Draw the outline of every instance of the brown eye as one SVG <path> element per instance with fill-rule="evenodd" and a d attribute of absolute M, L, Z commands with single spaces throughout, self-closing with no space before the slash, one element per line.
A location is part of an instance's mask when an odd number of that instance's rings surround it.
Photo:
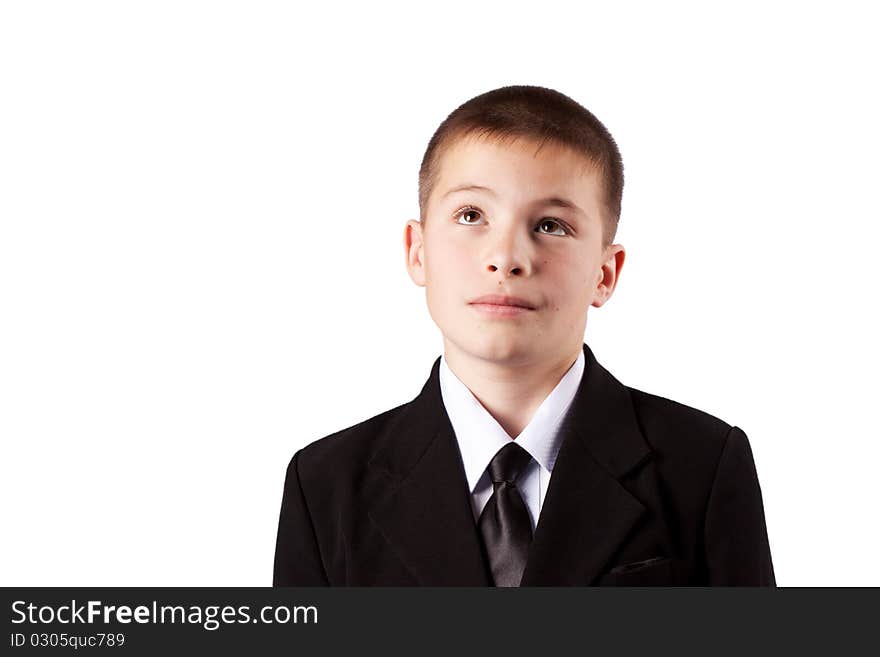
<path fill-rule="evenodd" d="M 455 216 L 460 219 L 463 217 L 466 217 L 470 215 L 480 215 L 479 211 L 474 208 L 470 207 L 466 207 L 459 210 L 455 213 Z M 472 223 L 471 221 L 465 221 L 464 224 L 468 225 Z"/>
<path fill-rule="evenodd" d="M 544 219 L 539 224 L 539 228 L 543 229 L 546 225 L 555 226 L 562 232 L 560 233 L 551 232 L 546 234 L 559 234 L 563 235 L 568 234 L 566 230 L 558 221 L 551 219 Z"/>

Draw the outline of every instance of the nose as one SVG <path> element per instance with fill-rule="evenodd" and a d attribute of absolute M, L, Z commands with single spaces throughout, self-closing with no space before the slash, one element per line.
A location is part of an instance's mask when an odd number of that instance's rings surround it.
<path fill-rule="evenodd" d="M 528 238 L 520 234 L 516 226 L 500 232 L 496 240 L 492 242 L 486 261 L 487 270 L 492 273 L 500 272 L 504 277 L 515 276 L 528 276 L 531 272 L 531 268 L 528 243 Z"/>
<path fill-rule="evenodd" d="M 523 268 L 516 266 L 512 266 L 508 268 L 503 265 L 499 266 L 492 264 L 490 264 L 488 268 L 490 272 L 495 272 L 500 270 L 504 273 L 506 269 L 509 276 L 515 276 L 522 275 L 523 271 Z"/>

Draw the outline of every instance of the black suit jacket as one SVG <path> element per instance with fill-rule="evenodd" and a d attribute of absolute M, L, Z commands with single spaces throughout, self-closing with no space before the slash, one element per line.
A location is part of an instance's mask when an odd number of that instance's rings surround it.
<path fill-rule="evenodd" d="M 742 430 L 696 409 L 625 386 L 600 365 L 585 343 L 585 372 L 560 430 L 564 432 L 523 575 L 521 586 L 602 585 L 752 585 L 775 586 L 761 493 L 748 438 Z M 460 452 L 440 395 L 438 357 L 420 394 L 410 402 L 314 442 L 294 453 L 287 470 L 278 528 L 273 581 L 275 586 L 378 585 L 486 586 L 492 583 L 474 516 Z"/>

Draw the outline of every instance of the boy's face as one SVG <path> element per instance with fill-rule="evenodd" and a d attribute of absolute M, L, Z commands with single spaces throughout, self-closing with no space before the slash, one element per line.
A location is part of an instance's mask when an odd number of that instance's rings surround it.
<path fill-rule="evenodd" d="M 504 144 L 485 138 L 468 137 L 455 142 L 442 158 L 437 182 L 428 200 L 423 222 L 408 220 L 404 237 L 409 275 L 417 285 L 425 287 L 429 313 L 442 332 L 448 359 L 476 358 L 510 366 L 561 363 L 576 356 L 582 347 L 589 305 L 599 307 L 611 296 L 625 257 L 622 245 L 602 246 L 602 194 L 600 178 L 592 166 L 585 166 L 583 157 L 560 145 L 546 142 L 537 154 L 538 142 L 522 139 Z M 516 309 L 473 303 L 476 298 L 492 294 L 517 297 L 528 302 L 532 309 Z M 577 208 L 567 207 L 546 199 L 565 199 Z M 487 188 L 455 191 L 459 187 L 471 185 Z"/>

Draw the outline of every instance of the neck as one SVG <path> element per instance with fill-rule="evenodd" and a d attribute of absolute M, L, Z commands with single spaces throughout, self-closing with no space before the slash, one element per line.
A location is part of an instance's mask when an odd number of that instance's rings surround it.
<path fill-rule="evenodd" d="M 515 363 L 495 361 L 477 357 L 460 349 L 444 339 L 444 357 L 450 369 L 465 385 L 482 405 L 512 438 L 516 438 L 527 425 L 538 408 L 578 358 L 583 345 L 578 345 L 574 351 L 567 350 L 549 359 L 545 352 L 540 360 L 520 361 Z"/>

